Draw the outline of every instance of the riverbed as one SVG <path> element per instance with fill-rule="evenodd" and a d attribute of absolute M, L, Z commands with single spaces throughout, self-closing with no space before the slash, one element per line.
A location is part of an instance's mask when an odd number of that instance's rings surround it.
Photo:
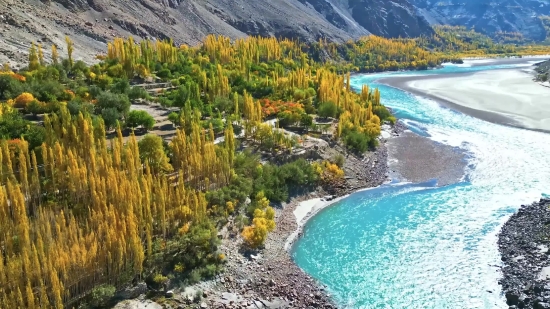
<path fill-rule="evenodd" d="M 537 130 L 550 131 L 550 88 L 542 86 L 538 83 L 534 83 L 532 70 L 523 68 L 492 70 L 469 73 L 449 74 L 445 76 L 436 75 L 417 77 L 403 77 L 383 79 L 378 81 L 423 97 L 430 98 L 451 108 L 484 120 L 502 124 Z"/>
<path fill-rule="evenodd" d="M 501 263 L 497 245 L 497 234 L 504 221 L 521 205 L 537 200 L 550 189 L 550 163 L 546 159 L 550 150 L 550 134 L 507 126 L 502 124 L 520 125 L 536 129 L 544 125 L 544 121 L 535 119 L 542 113 L 512 116 L 485 103 L 473 103 L 469 99 L 476 94 L 490 96 L 495 89 L 487 86 L 485 93 L 480 85 L 488 81 L 487 74 L 530 67 L 534 60 L 527 59 L 515 63 L 489 62 L 472 65 L 447 65 L 444 69 L 422 72 L 390 73 L 356 76 L 351 81 L 357 89 L 364 83 L 381 89 L 383 103 L 393 109 L 412 131 L 465 153 L 467 164 L 462 177 L 439 187 L 437 181 L 394 183 L 375 189 L 358 192 L 321 211 L 304 225 L 304 236 L 293 246 L 292 255 L 297 264 L 309 274 L 328 287 L 336 302 L 343 308 L 507 308 L 498 283 Z M 437 84 L 415 83 L 416 95 L 376 82 L 382 79 L 404 78 L 434 76 L 447 82 Z M 443 101 L 502 117 L 491 122 L 480 119 L 479 114 L 467 113 Z M 500 104 L 509 106 L 521 104 L 512 109 L 518 112 L 524 105 L 537 101 L 526 97 L 530 93 L 522 93 L 522 97 L 515 96 L 516 103 Z M 503 87 L 497 91 L 503 97 L 513 96 L 514 87 Z M 457 78 L 470 78 L 468 82 L 451 81 Z M 503 85 L 510 82 L 504 78 Z M 467 87 L 478 87 L 475 91 Z M 426 88 L 432 89 L 431 96 Z M 504 100 L 495 98 L 496 103 Z"/>

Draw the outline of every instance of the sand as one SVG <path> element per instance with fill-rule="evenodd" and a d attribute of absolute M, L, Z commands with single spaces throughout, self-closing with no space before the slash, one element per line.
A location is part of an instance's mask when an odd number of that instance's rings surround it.
<path fill-rule="evenodd" d="M 459 64 L 456 66 L 467 67 L 472 67 L 488 65 L 519 65 L 517 64 L 526 65 L 531 65 L 540 62 L 544 61 L 550 57 L 549 55 L 544 55 L 542 56 L 531 56 L 520 58 L 515 57 L 505 58 L 480 58 L 478 59 L 474 58 L 464 59 L 463 64 Z"/>
<path fill-rule="evenodd" d="M 533 75 L 528 69 L 506 69 L 457 74 L 422 76 L 398 77 L 380 80 L 380 82 L 405 90 L 417 95 L 431 99 L 472 116 L 496 123 L 546 132 L 550 132 L 550 89 L 533 81 Z"/>
<path fill-rule="evenodd" d="M 285 251 L 289 251 L 295 240 L 300 237 L 303 228 L 307 221 L 313 217 L 322 210 L 349 196 L 349 194 L 343 196 L 332 199 L 329 201 L 325 198 L 314 198 L 300 202 L 298 204 L 293 212 L 295 216 L 298 227 L 286 240 L 284 247 Z"/>
<path fill-rule="evenodd" d="M 297 224 L 298 223 L 302 223 L 303 219 L 307 217 L 308 213 L 309 213 L 314 209 L 317 204 L 320 208 L 322 205 L 327 203 L 320 198 L 316 198 L 308 200 L 307 200 L 299 203 L 299 205 L 293 212 L 296 217 Z"/>

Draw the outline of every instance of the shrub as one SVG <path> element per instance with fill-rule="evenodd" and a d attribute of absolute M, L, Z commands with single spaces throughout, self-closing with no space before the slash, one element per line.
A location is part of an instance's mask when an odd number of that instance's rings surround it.
<path fill-rule="evenodd" d="M 147 92 L 144 88 L 140 87 L 133 87 L 129 90 L 128 95 L 129 99 L 133 100 L 140 99 L 148 99 L 149 97 L 148 93 Z"/>
<path fill-rule="evenodd" d="M 302 100 L 306 98 L 306 94 L 303 90 L 299 89 L 295 89 L 293 95 L 293 99 L 294 101 L 298 101 Z"/>
<path fill-rule="evenodd" d="M 373 113 L 378 116 L 381 120 L 386 120 L 393 115 L 387 110 L 385 106 L 375 106 L 373 109 Z"/>
<path fill-rule="evenodd" d="M 156 284 L 161 285 L 168 281 L 168 278 L 165 276 L 159 273 L 157 273 L 153 278 L 153 280 Z"/>
<path fill-rule="evenodd" d="M 106 305 L 109 300 L 113 297 L 116 291 L 115 287 L 111 285 L 107 285 L 105 284 L 94 288 L 91 293 L 90 296 L 90 305 L 92 305 L 92 307 L 101 307 Z"/>
<path fill-rule="evenodd" d="M 130 91 L 130 85 L 127 79 L 121 79 L 112 85 L 111 89 L 111 92 L 121 94 L 128 94 Z"/>
<path fill-rule="evenodd" d="M 344 142 L 347 147 L 351 149 L 360 153 L 364 153 L 368 148 L 370 139 L 365 135 L 359 132 L 355 131 L 349 131 L 344 138 Z"/>
<path fill-rule="evenodd" d="M 124 69 L 121 64 L 115 64 L 117 65 L 110 66 L 107 71 L 108 71 L 108 74 L 110 77 L 121 78 L 125 76 L 125 72 Z"/>
<path fill-rule="evenodd" d="M 165 68 L 160 70 L 159 70 L 156 75 L 161 78 L 165 79 L 169 79 L 172 75 L 169 69 Z"/>
<path fill-rule="evenodd" d="M 168 116 L 168 120 L 174 124 L 174 126 L 179 126 L 180 124 L 180 118 L 179 114 L 175 112 L 171 112 Z"/>
<path fill-rule="evenodd" d="M 313 125 L 313 117 L 305 113 L 301 115 L 300 125 L 303 127 L 307 128 Z"/>
<path fill-rule="evenodd" d="M 341 168 L 345 163 L 345 157 L 341 154 L 337 154 L 333 159 L 334 164 Z"/>
<path fill-rule="evenodd" d="M 23 108 L 24 108 L 31 102 L 35 100 L 33 94 L 26 92 L 25 92 L 21 94 L 15 99 L 15 102 L 14 107 Z"/>
<path fill-rule="evenodd" d="M 33 100 L 26 105 L 25 110 L 30 113 L 34 115 L 40 114 L 45 112 L 46 111 L 46 107 L 45 104 L 40 102 L 36 100 Z"/>
<path fill-rule="evenodd" d="M 324 103 L 323 103 L 319 106 L 318 111 L 319 116 L 325 118 L 332 117 L 332 118 L 336 117 L 338 111 L 337 107 L 334 103 L 330 102 L 326 102 Z"/>

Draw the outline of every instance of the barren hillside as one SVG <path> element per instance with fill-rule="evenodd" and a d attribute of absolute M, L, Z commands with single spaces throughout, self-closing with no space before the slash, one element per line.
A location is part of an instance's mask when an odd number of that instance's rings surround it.
<path fill-rule="evenodd" d="M 490 35 L 500 32 L 519 32 L 526 38 L 536 41 L 542 41 L 546 39 L 546 32 L 539 16 L 550 14 L 550 0 L 455 0 L 443 1 L 421 0 L 410 0 L 411 3 L 418 7 L 419 12 L 429 20 L 432 24 L 446 24 L 472 27 L 478 32 Z"/>
<path fill-rule="evenodd" d="M 322 38 L 332 41 L 343 41 L 372 33 L 379 35 L 394 37 L 417 36 L 421 34 L 429 34 L 433 31 L 425 19 L 417 15 L 414 8 L 405 0 L 217 0 L 42 0 L 2 0 L 0 4 L 0 62 L 20 63 L 24 61 L 31 41 L 44 44 L 47 57 L 52 42 L 64 50 L 64 36 L 69 35 L 76 44 L 75 58 L 91 61 L 94 55 L 105 50 L 105 43 L 114 37 L 131 35 L 137 38 L 173 38 L 176 43 L 197 44 L 208 34 L 221 34 L 234 38 L 250 35 L 289 37 L 310 41 Z"/>

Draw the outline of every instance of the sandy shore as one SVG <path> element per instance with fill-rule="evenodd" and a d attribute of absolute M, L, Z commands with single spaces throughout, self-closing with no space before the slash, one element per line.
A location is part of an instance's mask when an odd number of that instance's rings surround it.
<path fill-rule="evenodd" d="M 474 67 L 478 66 L 491 65 L 509 65 L 524 64 L 528 63 L 533 64 L 539 62 L 541 62 L 550 58 L 549 54 L 544 56 L 533 56 L 518 58 L 472 58 L 464 59 L 464 64 L 458 66 Z"/>
<path fill-rule="evenodd" d="M 321 198 L 314 198 L 300 202 L 296 206 L 293 212 L 296 219 L 297 228 L 286 240 L 284 248 L 286 251 L 290 251 L 291 248 L 294 243 L 301 235 L 304 226 L 308 220 L 314 217 L 317 213 L 326 208 L 336 203 L 349 196 L 349 194 L 335 198 L 329 196 Z M 327 197 L 331 197 L 328 200 Z"/>
<path fill-rule="evenodd" d="M 380 82 L 407 91 L 416 95 L 433 99 L 449 107 L 478 118 L 491 122 L 534 130 L 550 132 L 550 89 L 533 82 L 533 76 L 525 69 L 502 69 L 472 73 L 420 76 L 396 77 L 378 80 Z"/>

